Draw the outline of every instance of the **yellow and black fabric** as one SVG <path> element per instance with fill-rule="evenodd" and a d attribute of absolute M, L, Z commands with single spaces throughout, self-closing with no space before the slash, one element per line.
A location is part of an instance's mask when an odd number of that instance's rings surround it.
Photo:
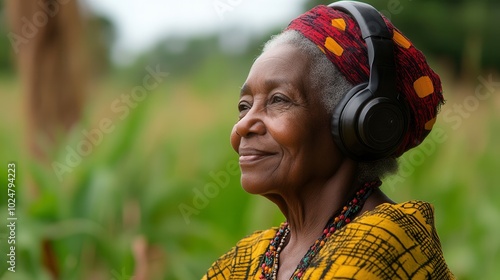
<path fill-rule="evenodd" d="M 443 256 L 439 239 L 434 224 L 434 211 L 431 204 L 420 201 L 410 201 L 399 204 L 382 204 L 375 209 L 364 213 L 331 236 L 307 269 L 301 279 L 437 279 L 455 279 L 453 275 L 448 268 Z M 235 279 L 259 279 L 261 272 L 260 267 L 263 254 L 269 245 L 270 240 L 276 235 L 277 227 L 267 230 L 257 232 L 239 241 L 236 246 L 216 261 L 209 269 L 203 279 L 210 280 Z"/>

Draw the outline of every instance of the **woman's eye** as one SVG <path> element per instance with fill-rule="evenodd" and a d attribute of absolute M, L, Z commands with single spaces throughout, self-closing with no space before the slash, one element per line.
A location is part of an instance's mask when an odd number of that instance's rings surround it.
<path fill-rule="evenodd" d="M 271 99 L 271 103 L 276 103 L 287 102 L 288 100 L 287 98 L 281 95 L 274 95 Z"/>
<path fill-rule="evenodd" d="M 250 109 L 250 105 L 246 102 L 240 102 L 238 105 L 238 111 L 241 112 L 245 111 Z"/>

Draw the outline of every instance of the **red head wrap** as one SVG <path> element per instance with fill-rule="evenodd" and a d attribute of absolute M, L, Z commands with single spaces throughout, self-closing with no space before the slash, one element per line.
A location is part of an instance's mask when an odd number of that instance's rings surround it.
<path fill-rule="evenodd" d="M 409 129 L 402 143 L 394 154 L 396 158 L 406 151 L 420 144 L 429 133 L 435 122 L 439 107 L 443 102 L 442 89 L 439 76 L 429 67 L 424 56 L 388 19 L 383 16 L 389 30 L 393 33 L 394 49 L 397 76 L 396 87 L 399 92 L 404 94 L 410 110 L 410 116 Z M 292 21 L 286 30 L 296 30 L 314 43 L 324 52 L 327 57 L 340 71 L 352 85 L 368 82 L 369 76 L 369 69 L 366 45 L 363 39 L 358 25 L 350 16 L 342 12 L 326 6 L 317 6 Z"/>

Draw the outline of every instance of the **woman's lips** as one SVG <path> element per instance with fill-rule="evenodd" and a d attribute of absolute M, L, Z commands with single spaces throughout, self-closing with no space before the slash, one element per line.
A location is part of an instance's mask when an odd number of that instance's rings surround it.
<path fill-rule="evenodd" d="M 239 150 L 239 155 L 240 155 L 239 159 L 240 165 L 245 164 L 251 164 L 261 160 L 267 158 L 276 154 L 276 153 L 269 152 L 256 149 L 245 148 Z"/>

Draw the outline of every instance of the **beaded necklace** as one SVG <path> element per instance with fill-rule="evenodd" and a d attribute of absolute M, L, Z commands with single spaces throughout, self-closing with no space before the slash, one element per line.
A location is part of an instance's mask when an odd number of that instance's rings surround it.
<path fill-rule="evenodd" d="M 330 236 L 337 230 L 349 223 L 354 216 L 362 207 L 364 203 L 373 191 L 373 190 L 381 185 L 381 181 L 379 180 L 369 183 L 365 183 L 361 189 L 357 191 L 355 197 L 345 206 L 339 210 L 340 214 L 332 216 L 327 223 L 321 235 L 309 249 L 299 263 L 296 269 L 292 275 L 291 279 L 298 280 L 302 277 L 305 271 L 314 257 L 324 245 Z M 280 226 L 274 238 L 270 240 L 270 244 L 263 256 L 260 279 L 272 280 L 276 279 L 279 266 L 279 255 L 283 248 L 290 230 L 288 222 L 284 222 Z"/>

